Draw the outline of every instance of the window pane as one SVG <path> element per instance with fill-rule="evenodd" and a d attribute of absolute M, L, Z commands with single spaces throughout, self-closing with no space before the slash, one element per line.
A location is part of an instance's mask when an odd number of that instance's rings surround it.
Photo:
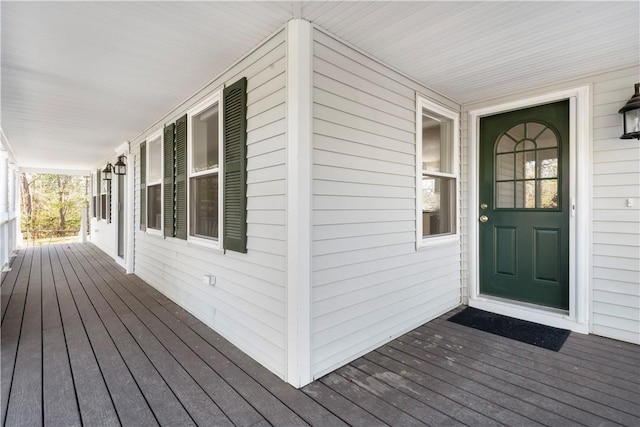
<path fill-rule="evenodd" d="M 546 126 L 540 123 L 534 122 L 528 122 L 526 124 L 527 138 L 529 139 L 536 140 L 539 135 L 546 129 Z"/>
<path fill-rule="evenodd" d="M 148 161 L 148 182 L 157 182 L 161 181 L 162 175 L 162 141 L 161 137 L 157 137 L 157 138 L 147 142 L 148 152 Z"/>
<path fill-rule="evenodd" d="M 148 209 L 147 208 L 148 216 L 147 227 L 150 228 L 160 230 L 162 221 L 161 220 L 161 184 L 156 185 L 148 186 L 148 197 L 147 201 Z"/>
<path fill-rule="evenodd" d="M 430 112 L 424 111 L 422 118 L 422 171 L 451 173 L 452 157 L 452 143 L 453 131 L 452 120 L 437 115 Z"/>
<path fill-rule="evenodd" d="M 516 151 L 534 150 L 535 149 L 535 145 L 532 141 L 526 140 L 522 140 L 524 141 L 519 142 L 516 147 Z"/>
<path fill-rule="evenodd" d="M 516 175 L 515 173 L 516 179 L 535 179 L 535 169 L 536 165 L 535 156 L 535 150 L 534 151 L 521 153 L 516 154 Z"/>
<path fill-rule="evenodd" d="M 106 194 L 101 194 L 101 205 L 100 203 L 101 211 L 101 219 L 106 219 L 107 205 L 107 198 Z"/>
<path fill-rule="evenodd" d="M 549 149 L 545 150 L 541 150 L 537 152 L 538 160 L 538 164 L 540 169 L 538 173 L 538 178 L 556 178 L 558 175 L 558 162 L 557 149 Z"/>
<path fill-rule="evenodd" d="M 217 103 L 199 114 L 194 116 L 192 120 L 193 143 L 192 152 L 192 172 L 199 172 L 218 167 L 219 160 L 218 147 L 218 120 L 219 112 Z"/>
<path fill-rule="evenodd" d="M 516 193 L 515 202 L 515 208 L 536 208 L 536 180 L 528 180 L 526 181 L 519 181 L 515 183 L 515 189 Z"/>
<path fill-rule="evenodd" d="M 558 144 L 555 134 L 551 130 L 547 128 L 536 140 L 537 147 L 540 148 L 552 147 L 556 147 Z"/>
<path fill-rule="evenodd" d="M 190 235 L 194 236 L 214 239 L 218 239 L 218 174 L 212 174 L 208 175 L 190 178 Z"/>
<path fill-rule="evenodd" d="M 428 236 L 455 233 L 455 178 L 446 178 L 423 176 L 422 184 L 423 198 L 423 236 Z"/>
<path fill-rule="evenodd" d="M 525 125 L 523 124 L 518 124 L 510 129 L 507 133 L 516 141 L 520 141 L 525 138 Z"/>
<path fill-rule="evenodd" d="M 558 196 L 557 179 L 550 179 L 548 180 L 542 180 L 538 182 L 539 188 L 538 193 L 540 199 L 537 208 L 553 209 L 558 209 Z"/>
<path fill-rule="evenodd" d="M 514 208 L 514 182 L 501 182 L 496 184 L 496 208 Z"/>
<path fill-rule="evenodd" d="M 500 181 L 507 180 L 514 180 L 514 153 L 509 153 L 507 154 L 498 154 L 496 161 L 496 168 L 497 170 L 496 175 L 496 179 Z"/>
<path fill-rule="evenodd" d="M 510 152 L 514 151 L 516 142 L 511 138 L 505 135 L 499 140 L 496 151 L 498 153 Z"/>

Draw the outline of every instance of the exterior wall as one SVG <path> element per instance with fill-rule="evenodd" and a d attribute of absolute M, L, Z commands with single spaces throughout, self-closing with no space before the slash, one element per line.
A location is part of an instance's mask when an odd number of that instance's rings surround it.
<path fill-rule="evenodd" d="M 312 375 L 316 378 L 460 304 L 460 244 L 456 242 L 416 250 L 416 92 L 458 112 L 458 105 L 373 60 L 317 29 L 314 33 L 313 115 L 312 322 Z"/>
<path fill-rule="evenodd" d="M 283 378 L 286 370 L 285 346 L 286 252 L 285 248 L 286 128 L 285 84 L 286 80 L 286 31 L 280 31 L 273 36 L 197 94 L 163 118 L 146 132 L 131 142 L 132 156 L 128 157 L 135 173 L 135 273 L 140 277 L 175 301 L 276 374 Z M 140 196 L 139 192 L 140 144 L 146 137 L 184 114 L 193 106 L 225 85 L 233 83 L 243 76 L 248 78 L 247 132 L 247 192 L 248 226 L 247 253 L 225 252 L 208 248 L 183 240 L 163 237 L 140 231 Z M 215 286 L 203 285 L 203 278 L 206 273 L 217 277 Z"/>
<path fill-rule="evenodd" d="M 640 344 L 640 145 L 637 140 L 619 140 L 622 130 L 622 119 L 618 111 L 633 94 L 633 86 L 638 80 L 640 67 L 632 67 L 594 76 L 535 89 L 530 92 L 512 95 L 503 98 L 463 106 L 462 139 L 462 171 L 463 279 L 466 300 L 469 283 L 469 252 L 472 247 L 468 238 L 469 136 L 468 111 L 574 87 L 589 85 L 592 96 L 591 104 L 590 179 L 589 187 L 591 212 L 590 232 L 588 237 L 590 292 L 590 329 L 591 333 Z M 626 206 L 629 199 L 633 206 Z"/>
<path fill-rule="evenodd" d="M 636 140 L 620 140 L 619 136 L 623 133 L 621 115 L 617 112 L 629 99 L 633 93 L 633 85 L 639 81 L 640 69 L 635 68 L 594 77 L 593 82 L 593 241 L 592 320 L 592 333 L 631 342 L 640 343 L 640 142 Z M 626 205 L 629 200 L 633 206 Z"/>
<path fill-rule="evenodd" d="M 2 138 L 0 142 L 0 271 L 9 263 L 12 252 L 16 249 L 18 243 L 19 223 L 19 209 L 20 203 L 18 186 L 19 182 L 18 170 L 9 152 L 9 144 L 6 140 L 3 132 L 0 129 L 0 137 Z"/>
<path fill-rule="evenodd" d="M 117 200 L 115 196 L 116 187 L 115 180 L 112 181 L 111 202 L 111 212 L 112 218 L 110 222 L 106 219 L 101 219 L 101 212 L 97 211 L 97 217 L 92 217 L 92 208 L 90 211 L 89 222 L 90 220 L 90 235 L 91 241 L 103 251 L 111 256 L 116 257 L 117 232 L 117 228 L 114 216 L 117 216 L 116 206 Z M 95 174 L 91 175 L 91 185 L 93 185 L 93 195 L 97 194 L 95 186 Z M 102 165 L 97 165 L 95 169 L 101 169 L 105 167 L 106 161 Z M 112 159 L 108 160 L 113 163 L 115 162 Z M 107 203 L 109 202 L 107 196 Z"/>

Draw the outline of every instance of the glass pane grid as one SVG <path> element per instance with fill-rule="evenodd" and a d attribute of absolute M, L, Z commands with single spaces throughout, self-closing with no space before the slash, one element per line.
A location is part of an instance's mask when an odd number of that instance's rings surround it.
<path fill-rule="evenodd" d="M 515 125 L 496 141 L 495 147 L 494 168 L 495 207 L 502 209 L 558 209 L 558 179 L 559 173 L 558 142 L 554 132 L 545 125 L 537 122 L 528 122 Z"/>

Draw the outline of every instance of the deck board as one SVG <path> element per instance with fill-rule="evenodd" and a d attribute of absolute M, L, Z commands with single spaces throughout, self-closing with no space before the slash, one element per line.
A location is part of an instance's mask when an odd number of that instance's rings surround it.
<path fill-rule="evenodd" d="M 43 353 L 43 419 L 45 425 L 72 426 L 80 426 L 81 422 L 69 358 L 55 285 L 50 251 L 52 247 L 43 248 L 42 255 L 44 261 L 42 265 L 42 321 L 43 329 L 42 333 Z"/>
<path fill-rule="evenodd" d="M 349 363 L 298 391 L 291 387 L 137 276 L 128 274 L 91 243 L 53 245 L 19 250 L 2 276 L 2 335 L 1 405 L 3 426 L 149 425 L 326 426 L 362 425 L 439 426 L 507 426 L 640 425 L 640 347 L 601 337 L 572 334 L 558 353 L 447 322 L 456 309 Z"/>

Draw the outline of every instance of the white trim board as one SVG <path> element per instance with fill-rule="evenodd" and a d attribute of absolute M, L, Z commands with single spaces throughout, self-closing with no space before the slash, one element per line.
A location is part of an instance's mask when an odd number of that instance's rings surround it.
<path fill-rule="evenodd" d="M 287 26 L 287 157 L 287 319 L 286 381 L 296 387 L 301 387 L 311 382 L 311 259 L 312 165 L 312 132 L 313 36 L 312 24 L 302 19 L 290 20 Z"/>
<path fill-rule="evenodd" d="M 590 162 L 591 144 L 591 103 L 589 86 L 581 86 L 520 100 L 500 104 L 469 111 L 469 180 L 468 187 L 469 201 L 468 217 L 469 241 L 469 306 L 551 326 L 564 328 L 581 333 L 588 333 L 590 329 L 589 309 L 591 284 L 590 269 L 590 199 L 591 179 Z M 570 204 L 573 210 L 570 214 L 569 295 L 569 315 L 561 314 L 555 311 L 533 306 L 479 295 L 479 267 L 478 256 L 479 246 L 478 221 L 479 211 L 478 202 L 479 180 L 478 150 L 479 138 L 479 121 L 481 117 L 553 102 L 565 99 L 570 99 Z"/>

